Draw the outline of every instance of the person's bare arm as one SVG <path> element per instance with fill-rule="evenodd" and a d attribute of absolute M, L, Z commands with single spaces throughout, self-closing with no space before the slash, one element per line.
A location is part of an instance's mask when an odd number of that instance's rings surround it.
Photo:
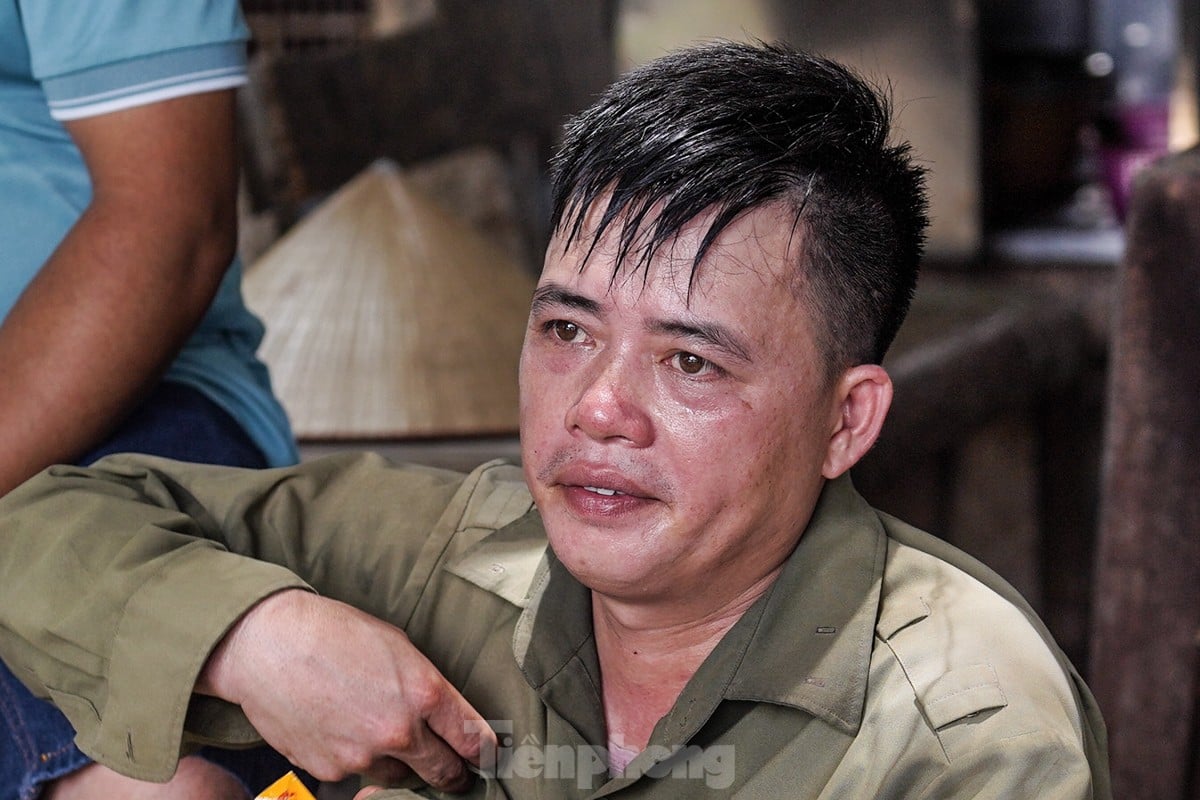
<path fill-rule="evenodd" d="M 113 428 L 162 373 L 203 316 L 229 264 L 236 246 L 236 158 L 233 91 L 229 90 L 188 96 L 71 122 L 66 126 L 83 154 L 94 185 L 93 200 L 0 326 L 0 433 L 0 495 L 48 464 L 75 459 Z"/>
<path fill-rule="evenodd" d="M 264 739 L 291 760 L 321 780 L 335 780 L 354 773 L 365 773 L 385 782 L 400 779 L 411 771 L 436 788 L 449 791 L 466 789 L 472 780 L 463 759 L 479 766 L 482 736 L 488 736 L 494 753 L 494 735 L 483 719 L 399 629 L 350 606 L 299 589 L 272 594 L 249 611 L 215 649 L 197 680 L 196 691 L 237 703 Z"/>

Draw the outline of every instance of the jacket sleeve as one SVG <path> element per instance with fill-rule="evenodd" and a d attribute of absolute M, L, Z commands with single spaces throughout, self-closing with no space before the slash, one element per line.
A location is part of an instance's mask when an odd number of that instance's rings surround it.
<path fill-rule="evenodd" d="M 997 742 L 963 756 L 951 765 L 919 793 L 919 800 L 1004 800 L 1014 798 L 1037 798 L 1041 800 L 1112 800 L 1104 786 L 1095 786 L 1092 781 L 1092 768 L 1077 743 L 1065 741 L 1051 732 L 1032 730 L 1027 733 Z"/>
<path fill-rule="evenodd" d="M 426 538 L 464 483 L 461 474 L 413 467 L 394 467 L 376 456 L 335 456 L 285 469 L 254 471 L 195 465 L 139 456 L 112 456 L 92 468 L 52 467 L 0 500 L 0 656 L 36 695 L 54 700 L 76 728 L 78 745 L 90 757 L 132 777 L 165 781 L 173 772 L 181 750 L 200 743 L 249 744 L 258 738 L 236 708 L 213 698 L 192 697 L 192 687 L 208 655 L 230 626 L 257 601 L 284 588 L 311 588 L 402 625 L 388 612 L 415 590 L 407 578 L 427 547 Z"/>

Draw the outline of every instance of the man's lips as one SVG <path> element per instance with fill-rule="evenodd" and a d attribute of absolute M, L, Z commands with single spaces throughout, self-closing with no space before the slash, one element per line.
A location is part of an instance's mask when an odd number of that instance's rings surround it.
<path fill-rule="evenodd" d="M 577 462 L 562 463 L 557 470 L 546 476 L 549 485 L 558 489 L 567 508 L 576 516 L 595 519 L 635 513 L 659 499 L 657 490 L 628 471 L 607 464 Z"/>
<path fill-rule="evenodd" d="M 602 498 L 625 497 L 644 500 L 654 499 L 654 492 L 626 474 L 609 468 L 599 468 L 583 466 L 574 466 L 563 469 L 552 481 L 566 489 L 578 489 Z"/>

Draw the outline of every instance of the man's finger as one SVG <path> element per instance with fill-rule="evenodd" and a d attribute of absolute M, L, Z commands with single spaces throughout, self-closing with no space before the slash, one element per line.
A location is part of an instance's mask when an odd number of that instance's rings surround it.
<path fill-rule="evenodd" d="M 370 780 L 375 781 L 383 785 L 394 785 L 413 775 L 415 771 L 397 758 L 385 757 L 376 760 L 363 772 Z"/>
<path fill-rule="evenodd" d="M 427 727 L 422 726 L 411 746 L 404 751 L 390 754 L 403 762 L 424 781 L 431 786 L 440 790 L 451 792 L 463 791 L 471 785 L 474 776 L 467 770 L 466 761 L 449 744 Z"/>
<path fill-rule="evenodd" d="M 440 705 L 428 716 L 427 723 L 432 732 L 443 740 L 461 756 L 476 767 L 481 766 L 480 756 L 482 752 L 495 753 L 497 744 L 496 734 L 479 713 L 456 691 L 452 691 L 447 694 L 446 702 Z"/>

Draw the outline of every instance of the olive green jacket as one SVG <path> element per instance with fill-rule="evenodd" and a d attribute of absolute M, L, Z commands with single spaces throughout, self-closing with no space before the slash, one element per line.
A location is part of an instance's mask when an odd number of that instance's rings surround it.
<path fill-rule="evenodd" d="M 56 466 L 0 501 L 0 654 L 38 695 L 51 697 L 76 725 L 80 748 L 98 761 L 135 777 L 162 781 L 171 775 L 180 752 L 204 743 L 243 745 L 257 738 L 236 707 L 190 692 L 207 655 L 232 623 L 258 599 L 286 587 L 308 586 L 401 626 L 501 735 L 498 768 L 478 780 L 469 797 L 547 798 L 620 797 L 859 798 L 1110 798 L 1102 722 L 1089 692 L 1025 602 L 996 575 L 958 551 L 869 507 L 844 478 L 827 484 L 809 527 L 776 582 L 721 640 L 622 777 L 607 775 L 599 666 L 592 633 L 589 594 L 547 550 L 542 525 L 517 468 L 493 463 L 468 475 L 392 464 L 371 456 L 339 456 L 280 470 L 250 472 L 123 456 L 90 470 Z"/>

